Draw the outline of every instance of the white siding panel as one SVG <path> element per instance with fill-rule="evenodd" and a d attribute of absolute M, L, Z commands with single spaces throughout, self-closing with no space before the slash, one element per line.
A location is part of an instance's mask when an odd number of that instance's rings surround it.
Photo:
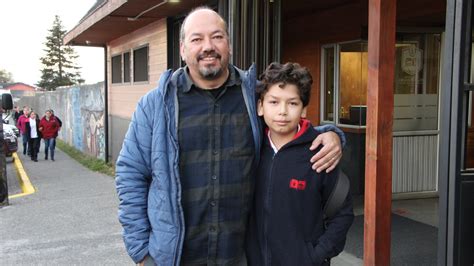
<path fill-rule="evenodd" d="M 429 135 L 427 136 L 397 136 L 393 138 L 393 161 L 392 192 L 395 193 L 433 191 L 437 191 L 437 181 L 438 135 Z"/>

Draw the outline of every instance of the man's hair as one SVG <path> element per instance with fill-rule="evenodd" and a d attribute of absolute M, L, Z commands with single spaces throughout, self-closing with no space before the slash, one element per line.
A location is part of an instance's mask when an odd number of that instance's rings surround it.
<path fill-rule="evenodd" d="M 186 23 L 189 16 L 194 13 L 201 10 L 208 10 L 213 12 L 217 15 L 218 15 L 221 20 L 223 21 L 226 35 L 226 36 L 230 43 L 230 40 L 229 35 L 227 22 L 223 19 L 221 15 L 216 12 L 211 8 L 207 6 L 200 6 L 191 10 L 187 15 L 183 21 L 180 28 L 180 34 L 179 38 L 181 44 L 182 42 L 183 44 L 185 37 L 184 27 Z"/>
<path fill-rule="evenodd" d="M 285 64 L 281 64 L 276 62 L 272 62 L 260 76 L 260 81 L 257 85 L 256 89 L 262 99 L 272 85 L 283 83 L 278 87 L 283 88 L 288 84 L 292 84 L 296 86 L 301 100 L 304 106 L 308 105 L 310 99 L 310 95 L 311 87 L 313 81 L 310 73 L 307 68 L 301 66 L 297 63 L 289 62 Z"/>

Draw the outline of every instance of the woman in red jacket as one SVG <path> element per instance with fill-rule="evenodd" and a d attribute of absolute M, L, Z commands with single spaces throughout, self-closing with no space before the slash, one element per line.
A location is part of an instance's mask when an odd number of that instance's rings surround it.
<path fill-rule="evenodd" d="M 45 160 L 48 160 L 48 149 L 50 150 L 51 160 L 54 161 L 55 139 L 58 133 L 60 127 L 58 122 L 54 116 L 52 116 L 52 114 L 50 110 L 45 111 L 45 116 L 41 119 L 40 123 L 39 128 L 42 133 L 42 136 L 44 140 L 45 148 Z"/>

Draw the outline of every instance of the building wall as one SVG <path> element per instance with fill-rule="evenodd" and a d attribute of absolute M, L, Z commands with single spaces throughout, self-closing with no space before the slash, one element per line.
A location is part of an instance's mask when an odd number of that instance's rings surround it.
<path fill-rule="evenodd" d="M 110 115 L 130 119 L 138 101 L 142 96 L 155 87 L 162 72 L 166 70 L 167 66 L 167 42 L 166 19 L 162 19 L 132 33 L 121 37 L 113 41 L 108 44 L 108 60 L 107 64 L 108 68 L 109 86 L 109 111 Z M 118 54 L 129 51 L 133 51 L 132 49 L 146 45 L 149 47 L 149 82 L 132 83 L 116 84 L 111 84 L 111 57 Z"/>
<path fill-rule="evenodd" d="M 10 90 L 10 92 L 12 96 L 14 105 L 17 105 L 17 103 L 21 97 L 26 96 L 34 96 L 36 92 L 36 91 L 35 87 L 22 83 L 14 83 L 3 88 Z"/>
<path fill-rule="evenodd" d="M 361 38 L 361 26 L 364 16 L 367 16 L 367 7 L 360 3 L 356 3 L 314 13 L 303 15 L 291 18 L 286 18 L 282 23 L 282 62 L 297 62 L 309 69 L 313 77 L 313 83 L 311 99 L 308 109 L 308 117 L 314 124 L 319 124 L 320 120 L 320 68 L 321 46 L 331 42 L 353 40 Z M 335 18 L 344 18 L 342 19 L 333 19 Z"/>
<path fill-rule="evenodd" d="M 104 84 L 103 82 L 91 85 L 84 85 L 59 88 L 55 91 L 47 92 L 37 92 L 35 96 L 25 96 L 20 99 L 18 103 L 19 106 L 28 105 L 42 117 L 46 109 L 53 109 L 56 116 L 60 118 L 62 122 L 62 126 L 58 138 L 64 141 L 70 145 L 83 152 L 101 159 L 105 159 L 105 139 L 104 116 Z"/>
<path fill-rule="evenodd" d="M 112 161 L 116 161 L 117 158 L 122 147 L 123 142 L 125 135 L 130 123 L 130 119 L 126 119 L 116 116 L 109 116 L 109 133 L 109 148 L 109 155 Z"/>
<path fill-rule="evenodd" d="M 156 87 L 158 81 L 160 76 L 167 68 L 167 26 L 166 19 L 163 19 L 148 25 L 138 30 L 114 40 L 108 44 L 108 57 L 107 62 L 109 118 L 109 154 L 112 161 L 115 161 L 120 151 L 124 137 L 133 113 L 140 98 L 148 92 Z M 133 53 L 133 49 L 144 46 L 148 44 L 149 50 L 149 56 L 148 60 L 149 66 L 149 78 L 148 82 L 133 83 L 133 77 L 131 83 L 111 84 L 111 57 L 129 51 Z M 133 72 L 133 63 L 130 64 Z"/>
<path fill-rule="evenodd" d="M 35 87 L 25 84 L 21 83 L 17 83 L 7 87 L 6 89 L 9 89 L 11 91 L 35 91 Z"/>
<path fill-rule="evenodd" d="M 368 1 L 362 0 L 315 12 L 305 11 L 293 16 L 285 14 L 285 9 L 281 10 L 283 18 L 282 24 L 282 62 L 292 61 L 308 67 L 313 77 L 313 84 L 311 100 L 308 109 L 308 117 L 315 125 L 320 123 L 321 86 L 320 82 L 321 64 L 321 47 L 326 44 L 356 40 L 367 39 L 368 19 Z M 430 28 L 444 28 L 446 0 L 419 0 L 415 1 L 405 0 L 397 0 L 397 24 L 398 30 L 409 29 L 416 32 L 423 32 Z M 346 134 L 347 142 L 341 162 L 341 168 L 351 175 L 351 189 L 354 194 L 362 194 L 364 189 L 365 157 L 365 129 L 341 128 Z M 359 96 L 348 93 L 341 96 L 339 100 L 343 102 L 346 98 L 356 99 L 361 96 L 359 102 L 365 102 L 365 95 Z M 346 75 L 339 81 L 351 83 L 350 77 Z M 398 180 L 397 173 L 396 168 L 394 180 Z M 437 176 L 429 173 L 432 178 Z M 361 85 L 366 87 L 366 83 Z"/>

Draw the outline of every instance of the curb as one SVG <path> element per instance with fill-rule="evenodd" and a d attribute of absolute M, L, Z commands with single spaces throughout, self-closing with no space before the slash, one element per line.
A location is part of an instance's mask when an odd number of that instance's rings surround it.
<path fill-rule="evenodd" d="M 14 158 L 14 162 L 15 168 L 17 172 L 17 175 L 21 189 L 22 189 L 23 193 L 21 193 L 9 196 L 9 199 L 15 198 L 28 195 L 35 193 L 35 189 L 31 183 L 29 178 L 24 169 L 20 159 L 17 154 L 16 152 L 11 156 Z"/>

